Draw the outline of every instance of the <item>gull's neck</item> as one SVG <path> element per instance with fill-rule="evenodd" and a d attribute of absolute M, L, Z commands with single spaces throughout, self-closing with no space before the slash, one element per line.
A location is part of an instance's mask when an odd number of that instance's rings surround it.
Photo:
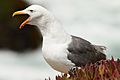
<path fill-rule="evenodd" d="M 43 15 L 41 18 L 41 20 L 40 18 L 38 22 L 37 23 L 38 29 L 39 27 L 43 37 L 43 43 L 45 39 L 46 40 L 49 40 L 49 42 L 53 42 L 56 43 L 54 42 L 59 43 L 63 43 L 67 42 L 70 38 L 70 35 L 66 33 L 64 29 L 63 29 L 61 25 L 55 18 L 53 18 L 55 17 L 50 14 L 45 14 L 47 15 Z"/>

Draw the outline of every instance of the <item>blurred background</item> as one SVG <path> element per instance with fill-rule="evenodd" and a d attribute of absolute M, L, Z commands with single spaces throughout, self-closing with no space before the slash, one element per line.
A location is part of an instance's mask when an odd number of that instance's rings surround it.
<path fill-rule="evenodd" d="M 42 37 L 40 31 L 36 28 L 38 27 L 34 26 L 26 25 L 22 30 L 18 30 L 19 25 L 29 16 L 27 15 L 21 16 L 17 16 L 13 19 L 12 16 L 13 12 L 23 9 L 32 4 L 38 4 L 48 9 L 51 13 L 55 15 L 55 16 L 60 22 L 63 26 L 65 30 L 69 33 L 73 35 L 79 36 L 89 41 L 94 44 L 103 45 L 107 47 L 107 49 L 106 54 L 108 58 L 111 58 L 111 56 L 115 56 L 113 57 L 118 58 L 120 57 L 120 8 L 120 1 L 118 0 L 67 0 L 0 0 L 0 80 L 43 80 L 46 78 L 51 77 L 53 80 L 55 77 L 55 75 L 62 74 L 52 69 L 44 60 L 42 56 L 41 50 L 42 42 Z"/>

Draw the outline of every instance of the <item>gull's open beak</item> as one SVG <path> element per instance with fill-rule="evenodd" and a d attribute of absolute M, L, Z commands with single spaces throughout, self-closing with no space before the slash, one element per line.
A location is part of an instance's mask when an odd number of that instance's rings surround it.
<path fill-rule="evenodd" d="M 30 20 L 30 18 L 28 18 L 20 25 L 19 29 L 23 28 Z M 22 11 L 16 11 L 18 12 L 14 12 L 12 16 L 14 17 L 16 15 L 28 14 Z"/>

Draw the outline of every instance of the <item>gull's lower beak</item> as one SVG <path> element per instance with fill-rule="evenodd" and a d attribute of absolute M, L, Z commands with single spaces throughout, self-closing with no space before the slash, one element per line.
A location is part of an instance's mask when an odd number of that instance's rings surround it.
<path fill-rule="evenodd" d="M 30 18 L 28 18 L 20 25 L 19 29 L 23 28 L 30 20 Z M 13 16 L 25 14 L 28 14 L 22 11 L 16 11 L 18 12 L 14 12 L 12 16 L 15 17 Z"/>

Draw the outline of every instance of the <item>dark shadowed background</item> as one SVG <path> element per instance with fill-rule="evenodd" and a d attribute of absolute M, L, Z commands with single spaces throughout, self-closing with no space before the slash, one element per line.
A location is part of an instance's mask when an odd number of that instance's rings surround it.
<path fill-rule="evenodd" d="M 42 37 L 38 29 L 36 28 L 38 27 L 27 25 L 23 28 L 25 29 L 19 30 L 18 28 L 21 23 L 28 17 L 27 15 L 19 16 L 18 16 L 14 18 L 12 16 L 13 12 L 18 11 L 16 10 L 21 10 L 25 8 L 30 5 L 28 3 L 22 0 L 7 0 L 7 3 L 6 0 L 1 0 L 0 3 L 0 8 L 1 6 L 0 13 L 0 49 L 7 49 L 15 51 L 20 52 L 28 50 L 33 50 L 39 47 L 42 43 Z"/>

